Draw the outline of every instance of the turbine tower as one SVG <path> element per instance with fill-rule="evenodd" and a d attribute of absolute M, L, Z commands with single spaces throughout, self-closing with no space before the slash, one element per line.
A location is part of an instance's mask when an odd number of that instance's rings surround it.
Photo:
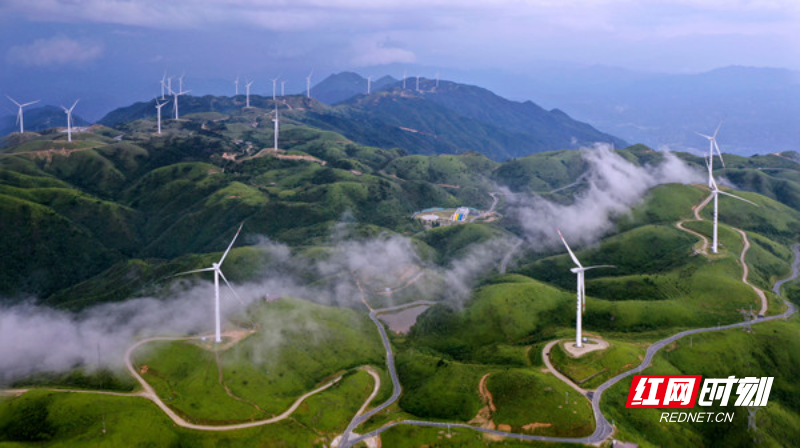
<path fill-rule="evenodd" d="M 406 87 L 407 70 L 404 70 L 404 72 L 402 82 L 402 88 L 405 89 Z"/>
<path fill-rule="evenodd" d="M 157 121 L 158 135 L 162 134 L 161 125 L 161 111 L 162 107 L 168 104 L 168 100 L 160 104 L 157 97 L 155 101 L 155 106 L 157 110 Z"/>
<path fill-rule="evenodd" d="M 191 92 L 191 90 L 175 92 L 170 89 L 170 94 L 172 94 L 174 103 L 173 104 L 173 108 L 175 115 L 175 120 L 179 120 L 179 110 L 178 97 L 187 93 Z"/>
<path fill-rule="evenodd" d="M 179 78 L 179 91 L 183 91 L 183 79 L 185 76 L 185 72 L 183 72 L 181 76 Z"/>
<path fill-rule="evenodd" d="M 576 330 L 576 347 L 582 347 L 582 313 L 585 312 L 585 281 L 584 274 L 586 270 L 608 267 L 613 268 L 616 266 L 608 265 L 602 265 L 586 267 L 583 267 L 575 255 L 570 248 L 559 229 L 558 233 L 576 267 L 569 270 L 577 275 L 577 315 Z"/>
<path fill-rule="evenodd" d="M 246 106 L 244 107 L 249 108 L 250 106 L 250 88 L 252 85 L 254 81 L 249 81 L 248 83 L 247 81 L 245 85 L 246 89 Z"/>
<path fill-rule="evenodd" d="M 277 103 L 275 103 L 275 116 L 273 120 L 274 124 L 274 152 L 276 152 L 277 154 L 278 146 L 279 123 L 279 115 Z"/>
<path fill-rule="evenodd" d="M 8 99 L 18 106 L 18 110 L 16 122 L 20 125 L 20 134 L 24 133 L 23 112 L 23 108 L 37 103 L 41 100 L 38 100 L 21 104 L 12 98 L 10 96 L 6 95 Z"/>
<path fill-rule="evenodd" d="M 67 116 L 67 124 L 68 142 L 72 141 L 71 137 L 72 125 L 72 112 L 75 107 L 79 101 L 79 99 L 77 99 L 69 109 L 68 109 L 63 106 L 62 107 Z"/>
<path fill-rule="evenodd" d="M 161 88 L 161 100 L 164 101 L 165 99 L 166 79 L 166 71 L 165 71 L 160 82 Z"/>
<path fill-rule="evenodd" d="M 313 72 L 313 68 L 307 77 L 306 76 L 307 92 L 307 98 L 311 98 L 310 92 L 311 84 L 311 79 Z"/>
<path fill-rule="evenodd" d="M 370 95 L 371 93 L 371 75 L 369 76 L 367 76 L 367 95 Z"/>
<path fill-rule="evenodd" d="M 236 297 L 239 298 L 235 291 L 222 272 L 220 268 L 239 234 L 242 229 L 243 224 L 242 222 L 231 242 L 219 261 L 216 263 L 212 263 L 212 267 L 184 272 L 175 275 L 175 276 L 184 275 L 201 272 L 214 271 L 215 303 L 215 343 L 221 343 L 221 330 L 220 307 L 219 278 L 221 277 Z"/>
<path fill-rule="evenodd" d="M 439 85 L 439 81 L 440 75 L 438 71 L 437 70 L 436 77 L 436 83 L 435 85 L 438 89 Z"/>
<path fill-rule="evenodd" d="M 718 252 L 718 200 L 719 194 L 723 194 L 756 206 L 758 205 L 748 200 L 724 191 L 720 190 L 717 185 L 712 176 L 711 178 L 712 188 L 712 193 L 714 202 L 713 225 L 712 250 L 713 254 Z"/>
<path fill-rule="evenodd" d="M 712 188 L 713 177 L 712 173 L 713 169 L 713 158 L 715 148 L 722 164 L 723 168 L 725 167 L 719 147 L 716 140 L 717 135 L 722 123 L 721 121 L 712 136 L 699 133 L 697 134 L 709 140 L 709 156 L 707 165 L 708 169 L 708 184 L 709 188 Z"/>
<path fill-rule="evenodd" d="M 418 74 L 416 77 L 416 91 L 419 92 L 420 90 L 419 81 L 420 83 L 420 77 Z"/>
<path fill-rule="evenodd" d="M 281 81 L 281 96 L 284 97 L 285 95 L 285 82 L 287 81 Z"/>
<path fill-rule="evenodd" d="M 240 78 L 238 74 L 237 73 L 237 77 L 234 81 L 235 89 L 235 96 L 238 96 L 239 94 L 239 86 Z"/>

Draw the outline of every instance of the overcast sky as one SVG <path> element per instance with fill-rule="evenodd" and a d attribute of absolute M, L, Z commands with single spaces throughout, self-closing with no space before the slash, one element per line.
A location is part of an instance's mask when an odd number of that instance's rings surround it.
<path fill-rule="evenodd" d="M 319 77 L 341 70 L 368 71 L 370 66 L 388 64 L 413 70 L 497 70 L 520 75 L 536 70 L 541 63 L 600 64 L 639 70 L 677 73 L 698 72 L 729 65 L 800 68 L 800 0 L 789 0 L 371 0 L 0 0 L 0 82 L 26 91 L 19 82 L 42 79 L 54 84 L 59 77 L 95 83 L 100 73 L 130 79 L 134 73 L 159 78 L 165 69 L 176 75 L 185 70 L 188 77 L 231 79 L 238 74 L 255 77 L 292 76 L 286 87 L 296 92 L 302 88 L 302 76 L 313 68 Z"/>

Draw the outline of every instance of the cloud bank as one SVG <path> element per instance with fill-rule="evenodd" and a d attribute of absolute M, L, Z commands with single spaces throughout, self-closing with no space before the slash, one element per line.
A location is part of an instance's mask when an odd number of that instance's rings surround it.
<path fill-rule="evenodd" d="M 88 62 L 99 58 L 103 55 L 104 49 L 103 45 L 95 42 L 81 41 L 62 36 L 57 36 L 47 39 L 38 39 L 29 44 L 11 47 L 8 51 L 7 57 L 10 62 L 20 65 L 34 67 L 43 67 L 78 64 Z"/>

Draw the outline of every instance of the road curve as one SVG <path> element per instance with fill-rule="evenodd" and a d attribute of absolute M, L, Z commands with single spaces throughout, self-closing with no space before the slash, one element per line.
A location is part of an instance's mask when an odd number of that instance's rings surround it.
<path fill-rule="evenodd" d="M 744 246 L 740 255 L 740 263 L 743 267 L 742 282 L 751 287 L 761 300 L 761 308 L 758 314 L 763 316 L 766 315 L 768 308 L 768 302 L 764 291 L 752 284 L 748 280 L 749 272 L 749 268 L 745 260 L 746 254 L 751 246 L 747 235 L 742 229 L 734 228 L 742 237 Z"/>

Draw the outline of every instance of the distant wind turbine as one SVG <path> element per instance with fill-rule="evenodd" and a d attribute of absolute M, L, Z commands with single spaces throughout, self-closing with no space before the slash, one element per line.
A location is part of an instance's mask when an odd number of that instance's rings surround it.
<path fill-rule="evenodd" d="M 221 343 L 221 330 L 220 307 L 219 278 L 221 277 L 236 297 L 239 298 L 235 291 L 222 272 L 220 268 L 242 229 L 243 224 L 242 222 L 231 242 L 219 261 L 216 263 L 212 263 L 212 267 L 184 272 L 175 275 L 178 276 L 201 272 L 214 271 L 215 303 L 215 343 Z"/>
<path fill-rule="evenodd" d="M 245 85 L 246 89 L 246 106 L 244 107 L 249 108 L 250 106 L 250 88 L 254 82 L 255 81 L 247 81 Z"/>
<path fill-rule="evenodd" d="M 168 100 L 160 104 L 157 97 L 155 101 L 155 106 L 157 110 L 157 123 L 158 135 L 162 134 L 161 125 L 161 108 L 170 102 Z"/>
<path fill-rule="evenodd" d="M 179 78 L 179 91 L 183 91 L 183 79 L 185 76 L 185 72 L 183 72 L 181 76 Z"/>
<path fill-rule="evenodd" d="M 237 73 L 237 77 L 234 81 L 235 89 L 235 96 L 238 96 L 239 94 L 239 87 L 240 77 Z"/>
<path fill-rule="evenodd" d="M 369 76 L 367 76 L 367 95 L 370 95 L 371 93 L 371 75 Z"/>
<path fill-rule="evenodd" d="M 287 81 L 281 81 L 281 95 L 282 97 L 285 96 L 285 82 Z"/>
<path fill-rule="evenodd" d="M 402 88 L 405 89 L 406 87 L 407 70 L 404 70 L 402 82 Z"/>
<path fill-rule="evenodd" d="M 171 76 L 167 78 L 167 92 L 171 94 L 170 92 L 172 92 L 171 83 L 173 77 Z"/>
<path fill-rule="evenodd" d="M 38 100 L 22 104 L 19 103 L 8 95 L 6 95 L 8 99 L 18 106 L 18 110 L 16 122 L 20 125 L 20 134 L 24 133 L 23 112 L 23 108 L 37 103 L 41 100 Z"/>
<path fill-rule="evenodd" d="M 709 140 L 709 157 L 707 165 L 708 169 L 708 184 L 709 188 L 712 188 L 713 177 L 712 173 L 713 169 L 713 158 L 715 148 L 722 164 L 723 168 L 725 167 L 719 147 L 716 140 L 719 130 L 723 122 L 720 122 L 713 135 L 709 136 L 704 134 L 698 133 L 697 134 Z"/>
<path fill-rule="evenodd" d="M 311 98 L 310 92 L 311 84 L 311 78 L 313 74 L 313 68 L 307 77 L 306 76 L 307 92 L 307 98 Z"/>
<path fill-rule="evenodd" d="M 173 104 L 173 108 L 175 116 L 175 120 L 179 120 L 179 106 L 178 97 L 187 93 L 191 92 L 191 90 L 175 92 L 175 91 L 170 90 L 170 94 L 172 94 L 174 103 Z"/>
<path fill-rule="evenodd" d="M 72 112 L 75 107 L 79 101 L 79 99 L 77 99 L 69 109 L 68 109 L 63 106 L 62 107 L 67 116 L 67 124 L 68 142 L 72 141 L 71 137 L 72 127 Z"/>
<path fill-rule="evenodd" d="M 420 77 L 418 74 L 416 77 L 416 91 L 419 92 L 420 90 L 420 84 L 419 86 L 420 81 Z"/>
<path fill-rule="evenodd" d="M 576 338 L 576 347 L 582 347 L 582 313 L 585 312 L 585 281 L 584 274 L 586 270 L 606 267 L 613 268 L 616 266 L 608 265 L 602 265 L 586 267 L 583 267 L 575 255 L 571 250 L 565 239 L 559 229 L 558 233 L 576 267 L 569 270 L 577 275 L 577 307 Z"/>
<path fill-rule="evenodd" d="M 719 194 L 723 194 L 758 207 L 758 205 L 753 202 L 727 192 L 720 190 L 712 175 L 711 179 L 712 187 L 712 194 L 714 202 L 713 225 L 712 250 L 713 254 L 718 252 L 718 200 Z"/>
<path fill-rule="evenodd" d="M 275 104 L 275 116 L 273 120 L 274 124 L 274 150 L 277 154 L 278 146 L 279 124 L 279 114 L 277 102 Z"/>
<path fill-rule="evenodd" d="M 436 77 L 436 87 L 439 87 L 439 81 L 440 75 L 438 71 L 437 70 Z"/>

